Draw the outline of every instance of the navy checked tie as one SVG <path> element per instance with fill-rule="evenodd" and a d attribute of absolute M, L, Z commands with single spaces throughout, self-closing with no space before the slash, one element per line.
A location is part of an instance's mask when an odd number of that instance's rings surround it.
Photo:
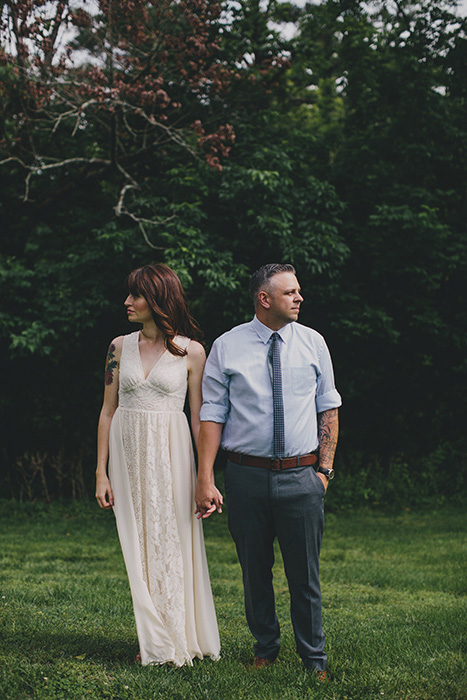
<path fill-rule="evenodd" d="M 273 446 L 274 456 L 278 458 L 282 457 L 284 453 L 285 436 L 284 423 L 284 412 L 282 388 L 282 378 L 280 352 L 280 337 L 278 333 L 274 332 L 271 337 L 272 339 L 269 357 L 272 368 L 273 408 L 274 429 L 273 436 Z"/>

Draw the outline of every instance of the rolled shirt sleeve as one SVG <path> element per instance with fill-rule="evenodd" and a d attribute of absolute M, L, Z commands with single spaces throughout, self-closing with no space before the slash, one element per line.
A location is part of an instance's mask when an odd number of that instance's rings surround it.
<path fill-rule="evenodd" d="M 317 384 L 315 400 L 316 409 L 317 413 L 321 413 L 325 411 L 339 407 L 342 402 L 341 397 L 335 387 L 332 362 L 329 350 L 323 338 L 322 341 L 322 350 L 320 355 L 319 370 L 319 374 L 317 378 Z"/>
<path fill-rule="evenodd" d="M 204 371 L 202 386 L 203 396 L 203 403 L 200 414 L 201 421 L 210 421 L 224 424 L 228 417 L 230 405 L 229 400 L 229 376 L 223 371 L 222 352 L 222 348 L 219 342 L 215 341 L 209 354 Z"/>

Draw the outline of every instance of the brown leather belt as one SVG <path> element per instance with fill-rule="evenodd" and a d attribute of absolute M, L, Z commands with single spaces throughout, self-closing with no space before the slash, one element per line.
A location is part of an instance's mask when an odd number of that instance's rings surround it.
<path fill-rule="evenodd" d="M 316 451 L 301 456 L 284 458 L 280 459 L 276 458 L 270 458 L 247 455 L 233 452 L 227 452 L 229 460 L 235 463 L 243 465 L 264 468 L 276 471 L 287 469 L 314 465 L 318 460 L 318 452 Z"/>

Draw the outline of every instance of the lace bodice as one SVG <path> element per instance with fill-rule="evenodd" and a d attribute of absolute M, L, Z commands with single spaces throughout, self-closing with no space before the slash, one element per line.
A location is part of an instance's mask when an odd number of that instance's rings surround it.
<path fill-rule="evenodd" d="M 187 356 L 174 356 L 167 349 L 154 366 L 145 380 L 139 348 L 139 330 L 124 337 L 120 364 L 119 383 L 119 407 L 125 409 L 165 412 L 183 411 L 187 387 Z M 190 339 L 177 335 L 174 340 L 179 347 L 187 349 Z"/>

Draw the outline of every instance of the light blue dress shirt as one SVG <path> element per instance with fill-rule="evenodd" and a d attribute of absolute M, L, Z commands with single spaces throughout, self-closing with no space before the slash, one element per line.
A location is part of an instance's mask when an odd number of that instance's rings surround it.
<path fill-rule="evenodd" d="M 203 380 L 203 404 L 201 410 L 201 420 L 224 424 L 222 446 L 225 450 L 251 455 L 269 457 L 273 456 L 273 410 L 272 389 L 268 361 L 268 352 L 273 331 L 260 322 L 255 315 L 252 321 L 236 327 L 221 336 L 214 342 L 206 364 Z M 317 414 L 341 405 L 341 398 L 335 387 L 331 358 L 323 337 L 316 331 L 293 321 L 278 331 L 281 338 L 281 355 L 283 394 L 285 421 L 285 457 L 303 455 L 315 450 L 318 446 Z"/>

